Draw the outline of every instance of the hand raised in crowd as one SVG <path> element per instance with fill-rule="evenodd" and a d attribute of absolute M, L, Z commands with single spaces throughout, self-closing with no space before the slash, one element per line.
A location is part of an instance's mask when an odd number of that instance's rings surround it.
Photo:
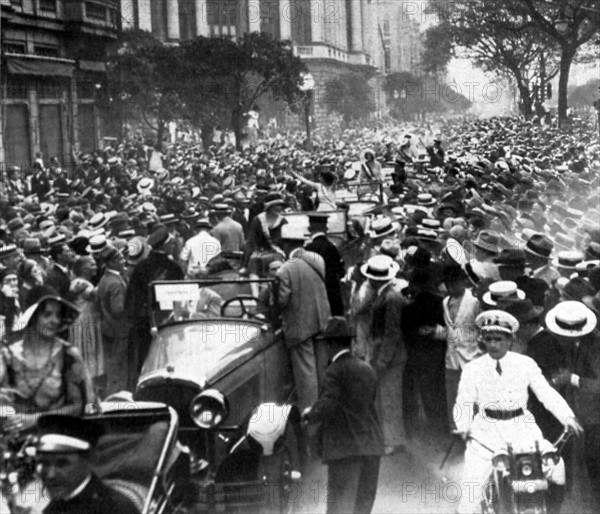
<path fill-rule="evenodd" d="M 574 436 L 579 437 L 583 434 L 584 430 L 583 428 L 575 417 L 571 417 L 566 420 L 565 425 L 565 429 L 569 430 Z"/>

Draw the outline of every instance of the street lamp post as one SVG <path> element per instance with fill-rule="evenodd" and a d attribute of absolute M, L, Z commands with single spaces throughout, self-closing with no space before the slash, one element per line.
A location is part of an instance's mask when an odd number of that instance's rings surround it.
<path fill-rule="evenodd" d="M 304 94 L 303 103 L 304 101 L 304 111 L 306 131 L 306 147 L 309 151 L 312 147 L 310 112 L 313 96 L 313 92 L 315 87 L 315 82 L 314 78 L 310 72 L 308 72 L 301 75 L 301 83 L 299 88 Z"/>

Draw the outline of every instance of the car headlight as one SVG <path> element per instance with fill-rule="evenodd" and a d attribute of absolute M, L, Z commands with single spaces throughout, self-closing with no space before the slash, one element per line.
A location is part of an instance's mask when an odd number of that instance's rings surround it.
<path fill-rule="evenodd" d="M 522 476 L 527 477 L 531 476 L 533 474 L 534 468 L 533 470 L 533 465 L 530 463 L 526 462 L 521 465 L 521 469 L 520 469 Z"/>
<path fill-rule="evenodd" d="M 199 427 L 205 429 L 214 429 L 224 422 L 229 413 L 229 408 L 227 398 L 219 391 L 215 389 L 208 389 L 197 395 L 192 401 L 190 405 L 190 415 L 194 423 Z"/>

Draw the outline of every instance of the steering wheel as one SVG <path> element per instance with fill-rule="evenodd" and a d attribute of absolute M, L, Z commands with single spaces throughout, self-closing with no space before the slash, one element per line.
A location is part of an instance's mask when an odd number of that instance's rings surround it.
<path fill-rule="evenodd" d="M 221 306 L 221 316 L 225 317 L 226 310 L 232 303 L 239 302 L 240 308 L 242 314 L 241 318 L 245 317 L 248 319 L 257 319 L 258 315 L 254 313 L 249 312 L 244 301 L 252 301 L 258 304 L 259 299 L 252 295 L 239 295 L 241 296 L 236 296 L 224 302 Z"/>

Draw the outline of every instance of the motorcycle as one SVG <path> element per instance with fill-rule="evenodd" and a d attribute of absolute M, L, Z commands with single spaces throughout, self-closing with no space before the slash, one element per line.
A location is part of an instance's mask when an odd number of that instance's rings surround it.
<path fill-rule="evenodd" d="M 495 453 L 492 460 L 493 468 L 490 480 L 486 488 L 482 508 L 484 514 L 546 514 L 548 510 L 549 491 L 553 484 L 564 485 L 565 477 L 564 463 L 560 456 L 564 447 L 572 435 L 571 431 L 565 430 L 554 444 L 541 445 L 537 440 L 535 444 L 535 448 L 528 451 L 517 450 L 510 445 L 505 449 Z"/>
<path fill-rule="evenodd" d="M 109 487 L 128 497 L 135 505 L 141 514 L 159 514 L 167 512 L 184 512 L 190 465 L 189 457 L 177 441 L 178 417 L 175 411 L 166 405 L 146 402 L 100 404 L 101 412 L 85 416 L 103 426 L 104 432 L 94 450 L 93 469 L 96 475 Z M 3 433 L 0 438 L 1 459 L 0 463 L 1 505 L 0 511 L 5 512 L 3 505 L 7 505 L 9 514 L 40 514 L 50 501 L 36 470 L 36 436 L 32 434 L 10 434 Z"/>

